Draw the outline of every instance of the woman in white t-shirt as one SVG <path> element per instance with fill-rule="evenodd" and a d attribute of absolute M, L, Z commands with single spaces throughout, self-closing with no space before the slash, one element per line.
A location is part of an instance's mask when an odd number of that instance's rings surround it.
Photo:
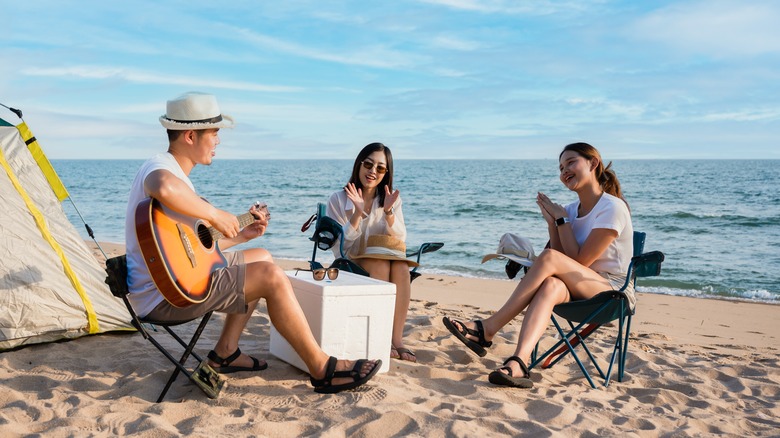
<path fill-rule="evenodd" d="M 505 304 L 488 319 L 464 322 L 444 317 L 443 322 L 450 332 L 478 355 L 484 356 L 492 340 L 499 330 L 525 310 L 516 350 L 501 368 L 490 373 L 489 378 L 491 383 L 504 386 L 529 388 L 533 386 L 527 366 L 532 351 L 548 325 L 554 306 L 568 301 L 588 299 L 603 291 L 622 287 L 633 250 L 633 230 L 629 208 L 623 197 L 619 182 L 610 164 L 605 167 L 598 151 L 586 142 L 567 145 L 559 156 L 560 179 L 567 188 L 577 194 L 578 200 L 565 207 L 555 203 L 542 193 L 537 194 L 537 203 L 548 226 L 550 245 L 536 259 Z M 634 290 L 627 292 L 632 308 L 635 302 Z"/>
<path fill-rule="evenodd" d="M 364 147 L 356 157 L 350 179 L 345 188 L 332 194 L 328 202 L 326 214 L 342 225 L 344 238 L 343 249 L 346 257 L 356 263 L 374 278 L 394 283 L 396 287 L 396 296 L 391 345 L 391 357 L 408 361 L 417 362 L 414 353 L 404 346 L 403 331 L 409 306 L 411 289 L 409 266 L 416 266 L 415 262 L 406 259 L 405 254 L 406 233 L 400 192 L 393 189 L 393 160 L 391 150 L 381 143 L 371 143 Z M 340 257 L 338 244 L 333 249 L 336 257 Z"/>

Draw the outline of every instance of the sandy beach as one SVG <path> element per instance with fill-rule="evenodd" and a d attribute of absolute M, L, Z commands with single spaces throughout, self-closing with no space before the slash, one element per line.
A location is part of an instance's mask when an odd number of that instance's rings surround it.
<path fill-rule="evenodd" d="M 413 284 L 412 302 L 406 327 L 407 345 L 416 352 L 419 364 L 392 360 L 389 373 L 379 374 L 366 387 L 332 396 L 313 393 L 306 374 L 269 354 L 269 322 L 264 302 L 260 304 L 242 340 L 241 350 L 268 360 L 269 370 L 231 375 L 218 400 L 211 400 L 182 376 L 176 381 L 163 404 L 154 402 L 171 370 L 171 364 L 137 333 L 88 336 L 68 342 L 32 346 L 0 354 L 0 436 L 28 436 L 262 436 L 608 436 L 777 436 L 780 430 L 780 365 L 778 305 L 691 298 L 639 293 L 624 381 L 592 389 L 570 357 L 550 369 L 533 371 L 534 388 L 527 390 L 498 388 L 487 382 L 487 374 L 513 352 L 521 316 L 503 330 L 484 359 L 472 354 L 441 325 L 442 315 L 464 318 L 485 317 L 502 304 L 515 285 L 514 281 L 486 280 L 425 274 Z M 216 341 L 221 327 L 221 314 L 208 325 L 197 348 L 204 355 Z M 607 357 L 610 328 L 590 341 L 595 352 Z M 105 244 L 109 256 L 122 252 L 122 245 Z M 285 269 L 304 266 L 302 262 L 278 260 Z M 545 346 L 554 342 L 552 325 L 544 338 Z"/>

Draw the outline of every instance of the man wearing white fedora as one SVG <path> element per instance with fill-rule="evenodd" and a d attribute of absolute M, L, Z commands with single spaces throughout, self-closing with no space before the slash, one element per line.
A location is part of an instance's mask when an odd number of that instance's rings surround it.
<path fill-rule="evenodd" d="M 195 166 L 211 164 L 219 141 L 218 129 L 234 127 L 233 119 L 221 113 L 215 97 L 209 94 L 190 92 L 167 102 L 166 113 L 160 117 L 160 123 L 167 129 L 169 144 L 167 152 L 156 155 L 142 165 L 132 185 L 127 208 L 126 234 L 129 298 L 139 316 L 157 320 L 176 321 L 192 319 L 211 311 L 227 313 L 220 338 L 208 357 L 211 365 L 217 372 L 260 371 L 267 367 L 266 362 L 242 353 L 238 347 L 239 339 L 260 298 L 266 299 L 269 316 L 275 327 L 305 362 L 311 375 L 311 382 L 317 392 L 331 393 L 357 387 L 371 379 L 381 367 L 381 361 L 364 360 L 354 361 L 338 360 L 322 351 L 313 336 L 287 277 L 283 270 L 274 264 L 270 252 L 260 248 L 223 253 L 219 251 L 264 235 L 270 216 L 264 207 L 252 206 L 243 223 L 235 215 L 219 209 L 198 196 L 188 176 Z M 145 231 L 146 219 L 158 217 L 160 222 L 152 226 L 162 227 L 163 217 L 184 218 L 211 226 L 219 240 L 215 268 L 203 274 L 204 278 L 198 279 L 194 270 L 169 283 L 179 286 L 193 279 L 193 291 L 201 284 L 206 284 L 203 291 L 172 297 L 180 288 L 169 288 L 165 276 L 173 277 L 177 274 L 173 268 L 160 271 L 149 261 L 158 257 L 144 257 L 157 248 L 160 258 L 174 257 L 164 252 L 165 242 L 151 242 Z M 185 269 L 198 266 L 198 242 L 185 241 L 186 233 L 178 229 L 189 261 L 185 260 Z M 139 214 L 139 205 L 160 205 L 154 214 Z"/>

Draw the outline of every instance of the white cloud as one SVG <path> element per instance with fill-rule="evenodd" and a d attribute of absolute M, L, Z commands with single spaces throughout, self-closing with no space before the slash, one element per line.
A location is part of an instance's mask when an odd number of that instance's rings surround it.
<path fill-rule="evenodd" d="M 735 56 L 740 57 L 780 52 L 780 3 L 776 2 L 735 0 L 737 1 L 698 1 L 683 3 L 675 3 L 670 6 L 656 11 L 636 21 L 630 28 L 636 38 L 664 44 L 675 50 L 718 57 L 727 56 Z"/>
<path fill-rule="evenodd" d="M 481 47 L 480 43 L 451 36 L 438 36 L 433 38 L 430 43 L 435 47 L 451 50 L 462 51 L 468 52 L 477 50 Z"/>
<path fill-rule="evenodd" d="M 478 11 L 485 12 L 492 12 L 496 10 L 496 7 L 493 3 L 476 0 L 421 0 L 421 2 L 449 7 L 455 9 Z"/>
<path fill-rule="evenodd" d="M 243 28 L 230 28 L 232 34 L 242 35 L 245 42 L 268 49 L 305 58 L 342 64 L 394 69 L 411 67 L 422 62 L 425 58 L 419 55 L 403 52 L 378 45 L 356 49 L 345 49 L 337 53 L 329 52 L 319 47 L 306 46 L 265 35 Z"/>
<path fill-rule="evenodd" d="M 442 6 L 454 9 L 494 14 L 546 15 L 561 12 L 574 12 L 584 10 L 589 8 L 591 4 L 600 4 L 604 2 L 601 0 L 585 1 L 587 0 L 564 1 L 527 1 L 505 0 L 419 0 L 419 2 Z"/>
<path fill-rule="evenodd" d="M 701 120 L 708 122 L 733 121 L 738 122 L 769 121 L 780 121 L 780 110 L 773 108 L 774 109 L 753 110 L 749 110 L 712 113 L 705 115 Z"/>
<path fill-rule="evenodd" d="M 76 66 L 47 68 L 27 68 L 22 70 L 22 74 L 30 76 L 57 77 L 69 77 L 79 79 L 119 79 L 135 83 L 144 84 L 173 85 L 197 88 L 207 87 L 211 88 L 250 91 L 282 93 L 299 92 L 304 90 L 299 87 L 267 85 L 240 81 L 227 81 L 215 79 L 168 75 L 127 69 L 123 67 L 116 67 L 81 65 Z"/>

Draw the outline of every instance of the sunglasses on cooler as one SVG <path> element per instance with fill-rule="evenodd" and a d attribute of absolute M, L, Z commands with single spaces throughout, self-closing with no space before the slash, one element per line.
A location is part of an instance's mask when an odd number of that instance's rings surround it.
<path fill-rule="evenodd" d="M 367 170 L 371 170 L 375 168 L 376 168 L 376 172 L 379 174 L 385 174 L 387 171 L 387 167 L 381 164 L 376 164 L 373 162 L 369 160 L 366 160 L 362 161 L 362 166 Z"/>
<path fill-rule="evenodd" d="M 339 268 L 316 268 L 314 269 L 296 269 L 296 276 L 299 271 L 303 271 L 312 272 L 313 279 L 317 281 L 321 281 L 325 279 L 326 274 L 329 280 L 337 280 L 339 273 Z"/>

